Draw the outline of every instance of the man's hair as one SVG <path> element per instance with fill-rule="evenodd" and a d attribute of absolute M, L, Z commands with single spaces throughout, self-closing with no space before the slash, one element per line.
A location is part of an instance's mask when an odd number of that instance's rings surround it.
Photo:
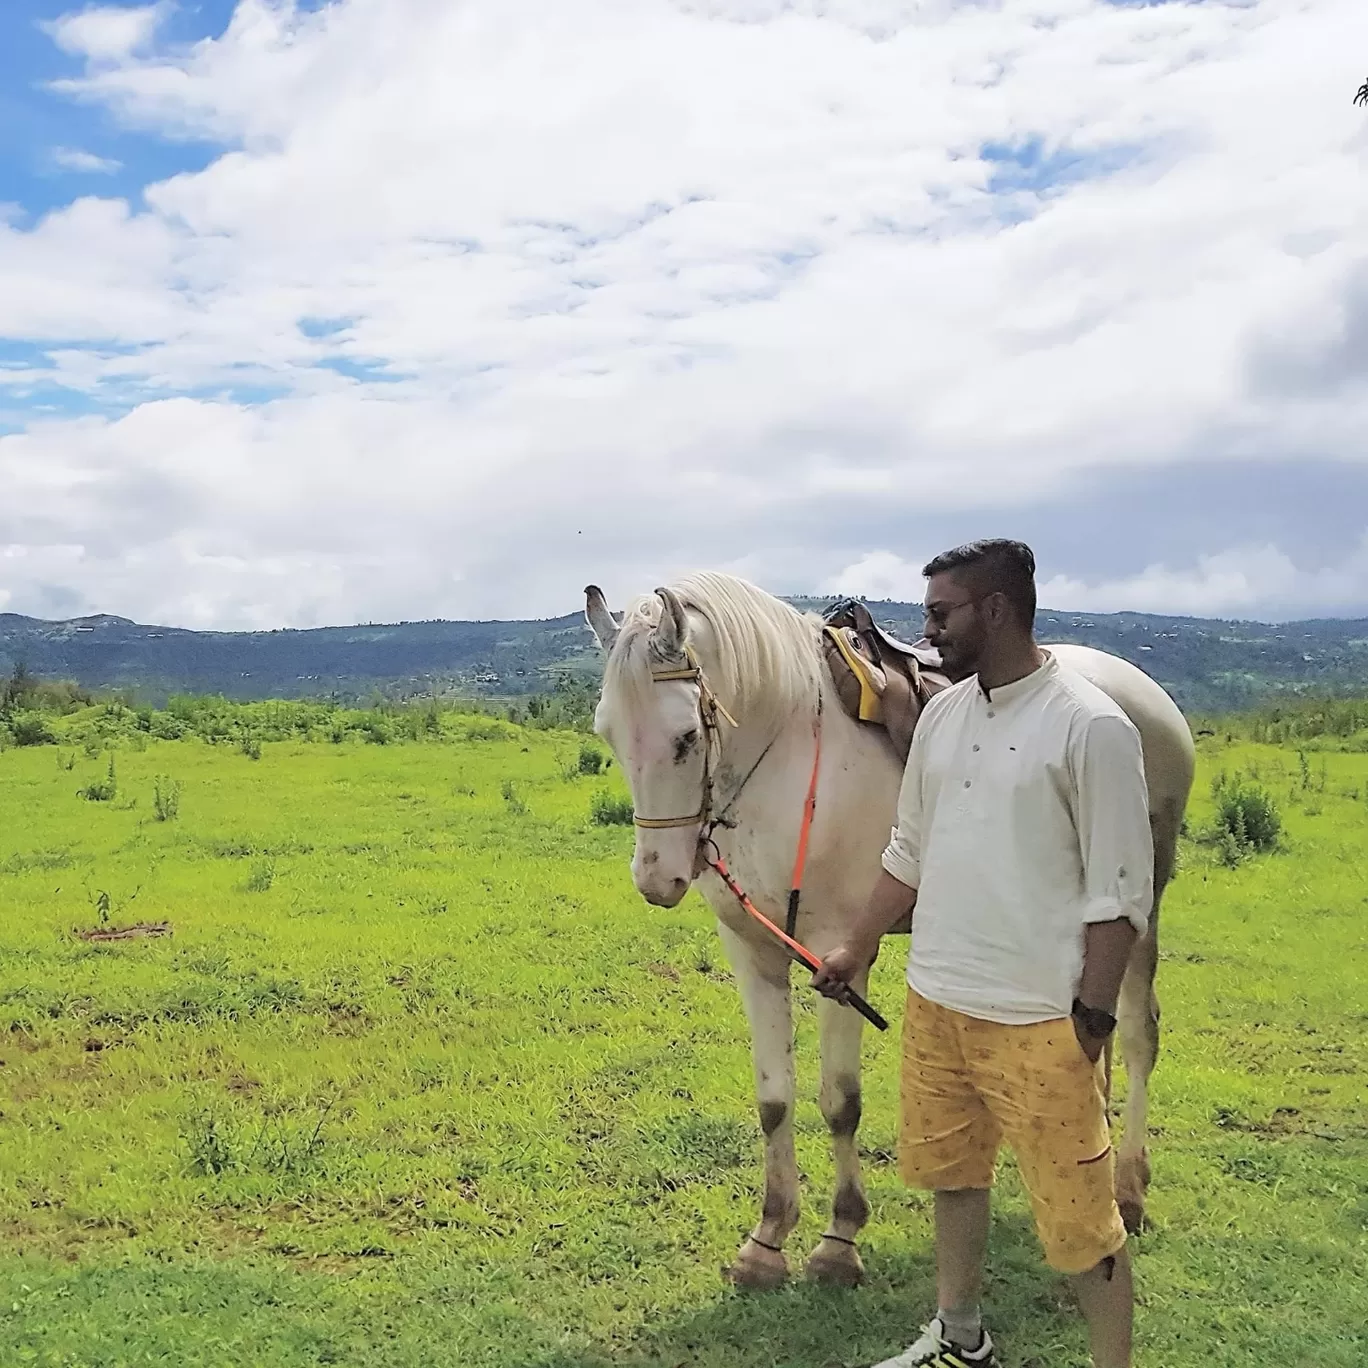
<path fill-rule="evenodd" d="M 946 572 L 953 572 L 970 584 L 977 598 L 996 592 L 1002 594 L 1015 611 L 1020 623 L 1028 629 L 1033 626 L 1036 612 L 1035 557 L 1029 546 L 1022 542 L 1005 539 L 983 539 L 964 544 L 939 555 L 925 565 L 922 572 L 928 578 Z"/>

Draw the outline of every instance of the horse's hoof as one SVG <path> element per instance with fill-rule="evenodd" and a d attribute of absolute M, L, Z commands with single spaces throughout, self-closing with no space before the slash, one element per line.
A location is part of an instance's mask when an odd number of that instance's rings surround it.
<path fill-rule="evenodd" d="M 1116 1199 L 1127 1233 L 1138 1234 L 1143 1230 L 1145 1223 L 1145 1197 L 1150 1179 L 1150 1169 L 1148 1152 L 1143 1150 L 1138 1153 L 1122 1154 L 1118 1156 L 1115 1181 Z"/>
<path fill-rule="evenodd" d="M 806 1274 L 809 1280 L 827 1287 L 854 1288 L 861 1284 L 864 1277 L 864 1266 L 858 1250 L 854 1246 L 823 1238 L 807 1261 Z"/>
<path fill-rule="evenodd" d="M 764 1248 L 748 1238 L 731 1266 L 723 1270 L 724 1278 L 738 1288 L 750 1290 L 772 1290 L 784 1284 L 789 1276 L 787 1261 L 782 1253 Z"/>

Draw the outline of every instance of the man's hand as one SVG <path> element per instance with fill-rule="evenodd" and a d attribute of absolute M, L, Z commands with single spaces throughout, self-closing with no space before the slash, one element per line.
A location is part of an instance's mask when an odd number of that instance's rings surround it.
<path fill-rule="evenodd" d="M 850 942 L 836 946 L 823 960 L 821 969 L 815 972 L 812 979 L 812 986 L 825 996 L 839 1002 L 845 1002 L 852 980 L 869 967 L 877 953 L 877 945 L 872 953 Z"/>
<path fill-rule="evenodd" d="M 1106 1044 L 1106 1039 L 1095 1037 L 1087 1033 L 1076 1017 L 1071 1019 L 1079 1045 L 1089 1060 L 1094 1064 L 1099 1059 Z"/>
<path fill-rule="evenodd" d="M 877 957 L 880 940 L 915 903 L 916 891 L 882 870 L 864 911 L 846 926 L 846 941 L 833 948 L 811 980 L 812 986 L 825 996 L 839 1002 L 846 1003 L 852 981 L 871 966 Z"/>

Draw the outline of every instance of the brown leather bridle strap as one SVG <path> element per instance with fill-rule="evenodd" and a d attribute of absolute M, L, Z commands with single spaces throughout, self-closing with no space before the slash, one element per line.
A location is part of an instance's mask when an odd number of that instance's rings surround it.
<path fill-rule="evenodd" d="M 706 809 L 700 809 L 697 813 L 684 817 L 660 819 L 641 818 L 634 815 L 633 820 L 635 826 L 644 829 L 660 830 L 677 828 L 696 825 L 702 825 L 706 817 Z"/>
<path fill-rule="evenodd" d="M 695 813 L 680 817 L 658 818 L 644 818 L 633 813 L 633 823 L 639 828 L 660 830 L 704 825 L 712 809 L 714 750 L 720 750 L 719 716 L 734 728 L 738 725 L 716 695 L 691 648 L 686 646 L 685 655 L 688 665 L 681 667 L 651 671 L 652 682 L 694 682 L 699 688 L 699 714 L 706 741 L 701 805 Z"/>

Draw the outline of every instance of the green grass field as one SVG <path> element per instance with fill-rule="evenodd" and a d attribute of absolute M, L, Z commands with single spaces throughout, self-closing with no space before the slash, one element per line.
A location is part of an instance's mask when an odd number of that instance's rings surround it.
<path fill-rule="evenodd" d="M 901 1188 L 892 1161 L 897 1035 L 867 1039 L 865 1147 L 874 1217 L 866 1235 L 867 1286 L 848 1294 L 795 1285 L 776 1294 L 739 1295 L 718 1277 L 758 1210 L 759 1151 L 745 1025 L 705 908 L 695 896 L 671 913 L 648 908 L 630 886 L 630 829 L 590 823 L 590 800 L 613 781 L 575 772 L 581 737 L 448 719 L 428 743 L 266 742 L 258 760 L 227 744 L 139 739 L 116 750 L 116 793 L 104 802 L 77 795 L 108 776 L 98 744 L 10 748 L 0 765 L 0 1365 L 143 1365 L 571 1368 L 861 1365 L 906 1342 L 933 1304 L 928 1201 Z M 1140 1363 L 1156 1368 L 1223 1365 L 1364 1368 L 1368 1339 L 1368 754 L 1315 754 L 1206 739 L 1190 826 L 1210 823 L 1212 774 L 1253 768 L 1284 809 L 1283 849 L 1226 868 L 1213 848 L 1191 841 L 1164 910 L 1165 1051 L 1155 1083 L 1153 1225 L 1138 1241 Z M 1082 1329 L 1038 1255 L 1024 1197 L 1008 1165 L 999 1192 L 988 1295 L 991 1323 L 1013 1368 L 1085 1364 Z M 819 1234 L 831 1183 L 824 1127 L 816 1107 L 814 1016 L 801 989 L 799 1155 L 808 1181 L 797 1255 Z M 906 940 L 888 942 L 870 996 L 896 1016 Z M 73 930 L 166 920 L 170 936 L 95 945 Z M 178 816 L 158 821 L 153 798 L 158 775 L 180 783 Z"/>

